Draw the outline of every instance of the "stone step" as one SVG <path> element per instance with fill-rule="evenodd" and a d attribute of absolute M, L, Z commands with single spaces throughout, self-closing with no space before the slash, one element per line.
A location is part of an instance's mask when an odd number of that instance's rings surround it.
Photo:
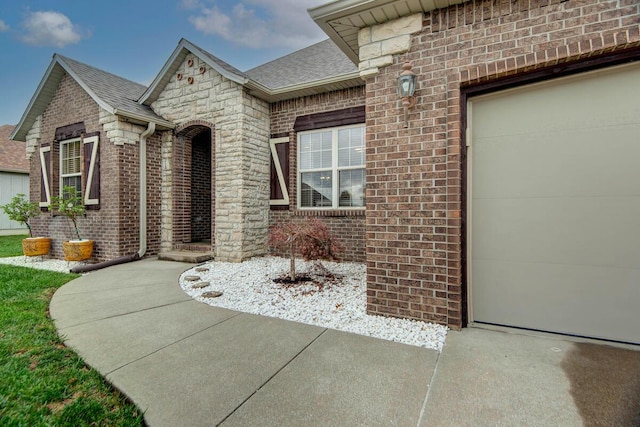
<path fill-rule="evenodd" d="M 213 254 L 210 252 L 198 252 L 192 251 L 174 250 L 160 253 L 157 257 L 161 260 L 180 262 L 199 264 L 209 260 L 213 259 Z"/>

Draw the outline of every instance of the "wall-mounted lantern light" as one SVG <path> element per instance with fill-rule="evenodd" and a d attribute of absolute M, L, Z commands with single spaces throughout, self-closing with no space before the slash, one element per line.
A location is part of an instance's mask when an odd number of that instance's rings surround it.
<path fill-rule="evenodd" d="M 409 109 L 415 106 L 416 101 L 414 96 L 417 76 L 411 69 L 412 67 L 411 63 L 407 61 L 403 65 L 403 70 L 398 79 L 398 94 L 402 99 L 402 104 L 404 108 L 404 128 L 408 127 L 408 109 Z"/>

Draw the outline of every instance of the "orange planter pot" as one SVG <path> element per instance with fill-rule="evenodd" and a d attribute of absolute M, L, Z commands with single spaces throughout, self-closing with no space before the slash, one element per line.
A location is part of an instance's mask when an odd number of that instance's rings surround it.
<path fill-rule="evenodd" d="M 46 255 L 49 253 L 51 245 L 51 239 L 47 237 L 36 237 L 34 238 L 26 238 L 22 240 L 23 252 L 25 256 L 39 256 Z"/>
<path fill-rule="evenodd" d="M 63 249 L 65 260 L 70 261 L 81 261 L 86 260 L 91 258 L 93 250 L 94 242 L 93 240 L 84 240 L 80 241 L 71 241 L 63 242 Z"/>

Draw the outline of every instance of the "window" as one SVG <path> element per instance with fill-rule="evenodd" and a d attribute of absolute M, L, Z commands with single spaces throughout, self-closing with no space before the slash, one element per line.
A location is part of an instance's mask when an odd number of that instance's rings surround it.
<path fill-rule="evenodd" d="M 63 187 L 68 186 L 75 187 L 80 195 L 82 191 L 81 182 L 81 142 L 80 138 L 64 141 L 60 143 L 60 192 L 62 196 Z"/>
<path fill-rule="evenodd" d="M 365 170 L 365 160 L 364 125 L 356 125 L 316 131 L 300 132 L 298 136 L 298 147 L 299 183 L 298 204 L 299 208 L 318 208 L 331 209 L 364 208 Z"/>

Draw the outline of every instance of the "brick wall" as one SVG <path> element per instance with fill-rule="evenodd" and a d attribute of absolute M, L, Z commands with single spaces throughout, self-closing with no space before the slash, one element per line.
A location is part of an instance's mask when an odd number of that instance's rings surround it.
<path fill-rule="evenodd" d="M 462 327 L 464 314 L 463 299 L 463 168 L 461 100 L 461 87 L 559 64 L 589 59 L 612 52 L 640 45 L 640 6 L 636 0 L 606 1 L 570 0 L 482 1 L 478 0 L 424 14 L 422 30 L 412 35 L 409 51 L 393 57 L 393 63 L 366 79 L 367 119 L 367 248 L 368 312 L 438 322 L 456 328 Z M 418 76 L 417 105 L 409 113 L 409 128 L 403 128 L 403 116 L 395 85 L 404 60 L 410 60 Z"/>
<path fill-rule="evenodd" d="M 191 240 L 196 241 L 209 240 L 211 237 L 211 223 L 212 219 L 211 214 L 212 197 L 211 186 L 212 169 L 211 160 L 211 135 L 209 131 L 192 138 L 192 164 L 191 187 L 192 191 L 191 196 Z"/>
<path fill-rule="evenodd" d="M 100 210 L 87 210 L 85 216 L 78 221 L 81 237 L 95 240 L 94 252 L 91 262 L 102 261 L 137 252 L 139 248 L 139 157 L 138 138 L 144 127 L 118 121 L 117 117 L 101 109 L 85 91 L 69 76 L 65 74 L 58 86 L 50 103 L 32 128 L 29 138 L 32 145 L 38 140 L 42 143 L 52 143 L 51 168 L 51 194 L 59 194 L 59 145 L 54 142 L 56 128 L 80 122 L 84 122 L 85 132 L 100 132 Z M 160 133 L 148 138 L 147 149 L 148 226 L 147 231 L 148 248 L 147 255 L 157 254 L 160 244 L 160 201 L 152 196 L 160 193 Z M 62 242 L 72 237 L 72 231 L 66 218 L 47 212 L 34 221 L 35 233 L 52 237 L 51 257 L 63 258 Z M 30 189 L 32 200 L 40 201 L 40 191 L 41 167 L 37 147 L 33 147 L 31 158 L 31 172 Z M 109 138 L 109 132 L 122 136 L 125 130 L 130 137 L 115 141 Z"/>
<path fill-rule="evenodd" d="M 290 140 L 289 147 L 290 176 L 288 177 L 289 187 L 289 210 L 270 210 L 270 227 L 283 222 L 294 221 L 292 222 L 304 221 L 311 215 L 315 216 L 327 224 L 332 234 L 339 238 L 345 249 L 340 259 L 347 261 L 365 262 L 365 216 L 363 211 L 354 212 L 344 211 L 305 212 L 297 209 L 297 193 L 296 189 L 297 181 L 297 142 L 296 133 L 292 131 L 296 117 L 365 105 L 364 87 L 349 89 L 289 100 L 271 104 L 271 136 L 289 135 Z M 272 248 L 270 253 L 278 255 L 285 255 Z"/>

